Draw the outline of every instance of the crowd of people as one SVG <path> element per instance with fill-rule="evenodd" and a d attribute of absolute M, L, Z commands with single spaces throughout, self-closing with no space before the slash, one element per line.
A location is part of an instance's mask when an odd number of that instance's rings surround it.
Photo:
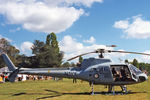
<path fill-rule="evenodd" d="M 126 81 L 130 79 L 131 78 L 128 71 L 125 67 L 120 68 L 120 70 L 116 70 L 113 66 L 112 71 L 112 73 L 115 81 Z"/>
<path fill-rule="evenodd" d="M 8 75 L 6 74 L 2 74 L 4 73 L 0 74 L 0 83 L 4 83 L 8 81 Z"/>
<path fill-rule="evenodd" d="M 16 77 L 16 81 L 20 81 L 33 80 L 52 80 L 50 79 L 57 80 L 61 80 L 53 77 L 47 76 L 30 75 L 20 74 L 19 74 L 17 78 Z M 4 83 L 8 81 L 9 81 L 8 76 L 8 74 L 0 74 L 0 83 Z"/>
<path fill-rule="evenodd" d="M 31 80 L 35 80 L 33 81 L 38 80 L 49 80 L 53 79 L 53 78 L 49 76 L 45 76 L 33 75 L 24 75 L 20 74 L 17 79 L 19 81 Z"/>

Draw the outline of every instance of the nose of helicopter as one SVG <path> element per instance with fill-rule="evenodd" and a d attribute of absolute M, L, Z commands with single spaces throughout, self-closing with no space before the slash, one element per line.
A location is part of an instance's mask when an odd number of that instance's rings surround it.
<path fill-rule="evenodd" d="M 143 73 L 139 75 L 139 80 L 140 82 L 144 82 L 144 81 L 148 80 L 148 76 L 144 73 Z"/>

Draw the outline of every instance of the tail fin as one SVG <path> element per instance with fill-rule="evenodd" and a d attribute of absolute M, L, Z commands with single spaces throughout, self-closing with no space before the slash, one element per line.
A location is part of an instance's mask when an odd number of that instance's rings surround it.
<path fill-rule="evenodd" d="M 10 82 L 14 82 L 16 77 L 18 76 L 16 75 L 20 72 L 19 71 L 20 68 L 17 69 L 10 59 L 7 54 L 3 53 L 2 55 L 3 59 L 9 70 L 10 71 L 14 71 L 8 76 L 10 77 L 8 77 Z"/>
<path fill-rule="evenodd" d="M 4 60 L 4 62 L 5 62 L 7 66 L 10 71 L 15 71 L 16 69 L 15 65 L 14 65 L 8 56 L 8 55 L 3 53 L 2 56 Z"/>

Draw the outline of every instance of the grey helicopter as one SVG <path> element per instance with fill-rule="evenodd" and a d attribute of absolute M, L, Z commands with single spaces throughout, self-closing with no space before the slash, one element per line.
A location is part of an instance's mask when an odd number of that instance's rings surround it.
<path fill-rule="evenodd" d="M 99 54 L 99 58 L 92 58 L 84 59 L 80 66 L 78 67 L 58 68 L 28 68 L 16 67 L 12 62 L 6 53 L 2 52 L 1 55 L 5 63 L 8 67 L 10 73 L 9 78 L 8 76 L 10 82 L 14 82 L 16 77 L 17 77 L 17 74 L 21 74 L 38 75 L 49 76 L 63 78 L 67 78 L 78 79 L 83 80 L 89 82 L 90 86 L 92 86 L 92 90 L 91 94 L 94 94 L 94 90 L 93 86 L 96 85 L 106 85 L 108 88 L 108 92 L 111 93 L 115 94 L 114 86 L 120 86 L 122 90 L 122 93 L 128 93 L 126 85 L 128 85 L 140 83 L 145 81 L 148 80 L 148 76 L 143 72 L 136 67 L 131 64 L 121 63 L 117 63 L 119 64 L 114 63 L 109 59 L 104 58 L 104 53 L 110 53 L 114 52 L 121 53 L 135 54 L 146 55 L 150 56 L 150 54 L 145 53 L 133 52 L 123 51 L 111 50 L 101 49 L 97 49 L 97 50 L 90 52 L 84 53 L 77 56 L 73 57 L 67 60 L 69 61 L 79 57 L 82 56 L 93 53 L 97 53 Z"/>

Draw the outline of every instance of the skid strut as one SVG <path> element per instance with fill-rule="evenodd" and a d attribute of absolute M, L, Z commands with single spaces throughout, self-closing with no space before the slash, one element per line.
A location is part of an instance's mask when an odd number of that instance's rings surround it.
<path fill-rule="evenodd" d="M 92 81 L 91 85 L 92 87 L 92 91 L 91 95 L 94 95 L 94 85 Z"/>

